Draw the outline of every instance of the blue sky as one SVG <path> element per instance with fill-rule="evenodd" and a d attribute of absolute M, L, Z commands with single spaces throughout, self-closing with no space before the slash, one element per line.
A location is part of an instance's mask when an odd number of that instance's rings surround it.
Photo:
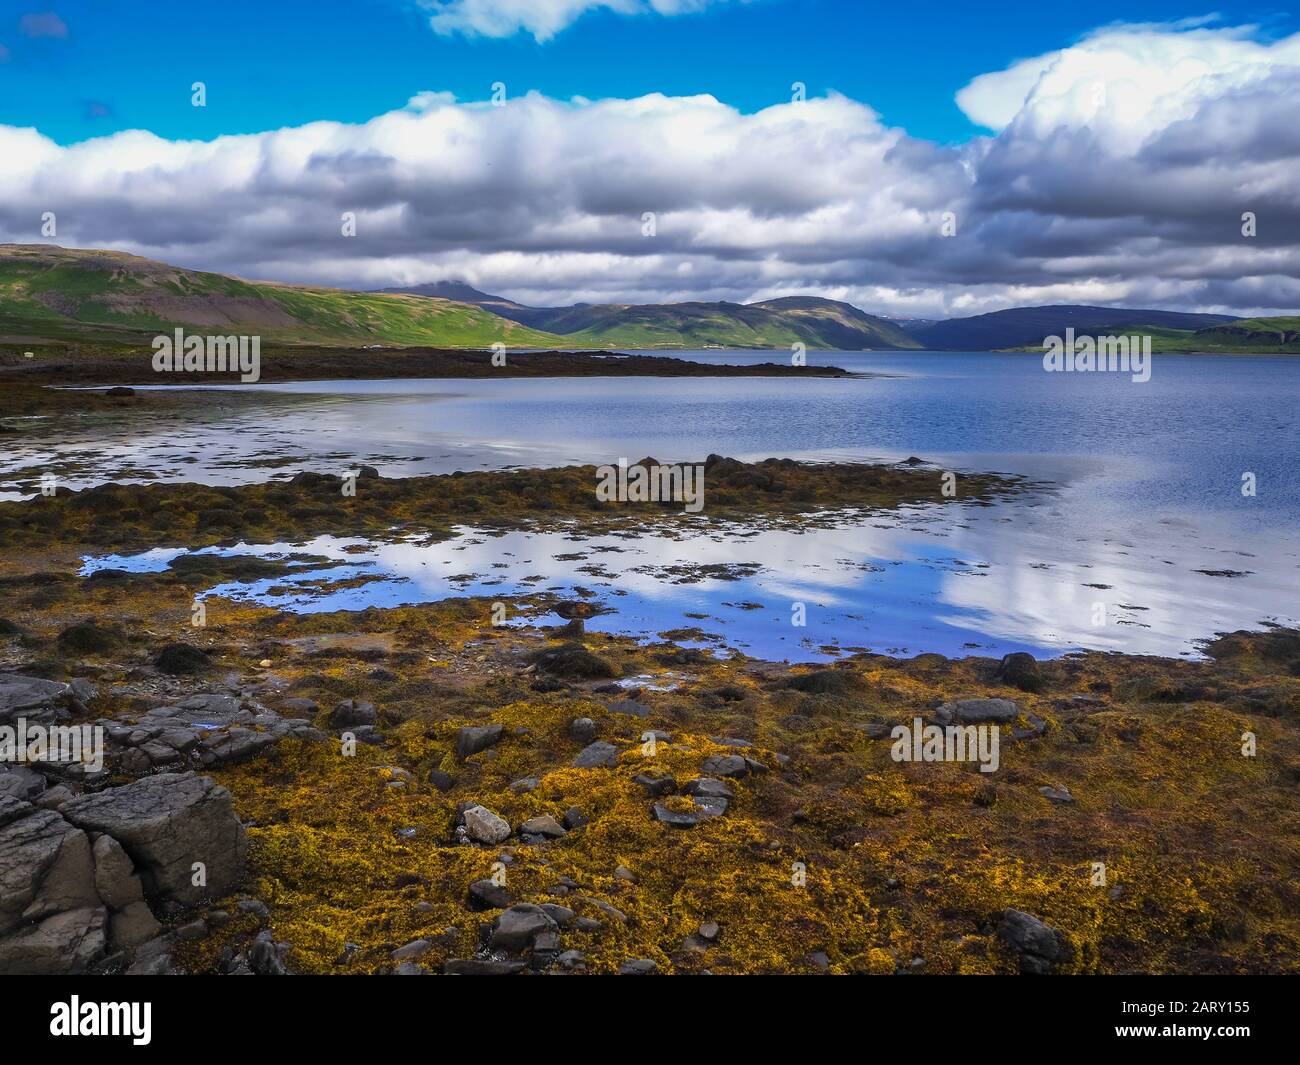
<path fill-rule="evenodd" d="M 886 124 L 900 126 L 915 136 L 951 144 L 978 132 L 953 102 L 954 93 L 980 73 L 1064 46 L 1110 21 L 1162 22 L 1206 14 L 1181 0 L 1096 0 L 1087 4 L 1044 3 L 1040 0 L 879 4 L 850 0 L 756 0 L 721 4 L 677 17 L 593 11 L 541 44 L 524 31 L 503 39 L 438 34 L 429 29 L 429 11 L 407 0 L 224 0 L 220 3 L 141 3 L 136 0 L 5 0 L 0 28 L 0 124 L 34 127 L 62 145 L 123 129 L 147 129 L 171 140 L 263 131 L 320 119 L 360 122 L 400 106 L 420 91 L 449 91 L 461 99 L 485 99 L 498 79 L 515 95 L 533 88 L 555 98 L 707 93 L 746 112 L 788 99 L 790 83 L 803 80 L 813 97 L 833 89 L 876 108 Z M 1233 5 L 1216 8 L 1225 22 L 1258 24 L 1272 37 L 1295 31 L 1298 19 L 1274 6 Z M 67 29 L 61 37 L 54 23 L 36 23 L 37 37 L 20 27 L 21 16 L 53 12 Z M 208 85 L 208 108 L 189 106 L 189 86 L 197 79 Z"/>

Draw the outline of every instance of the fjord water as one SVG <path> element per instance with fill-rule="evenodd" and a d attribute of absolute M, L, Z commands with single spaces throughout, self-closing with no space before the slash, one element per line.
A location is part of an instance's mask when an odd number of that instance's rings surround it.
<path fill-rule="evenodd" d="M 487 540 L 470 529 L 446 545 L 391 545 L 347 558 L 377 578 L 339 597 L 294 598 L 293 609 L 333 609 L 470 594 L 515 594 L 548 587 L 589 587 L 616 609 L 591 626 L 650 633 L 691 624 L 751 653 L 782 658 L 817 657 L 830 645 L 902 652 L 995 653 L 1021 648 L 1056 654 L 1079 646 L 1184 655 L 1215 631 L 1295 619 L 1300 598 L 1300 427 L 1300 360 L 1281 357 L 1156 356 L 1150 382 L 1114 373 L 1046 373 L 1038 356 L 1016 354 L 823 352 L 808 360 L 871 375 L 850 379 L 712 378 L 616 378 L 312 382 L 258 386 L 260 401 L 224 405 L 219 393 L 201 422 L 141 424 L 126 413 L 46 437 L 33 425 L 0 472 L 61 465 L 71 483 L 159 478 L 229 484 L 310 469 L 341 471 L 366 461 L 391 474 L 633 460 L 692 461 L 714 452 L 744 458 L 897 460 L 914 454 L 944 469 L 1020 473 L 1041 486 L 997 506 L 936 505 L 861 517 L 839 529 L 777 534 L 699 525 L 694 539 L 619 538 L 611 544 L 523 533 Z M 669 560 L 756 563 L 737 579 L 682 582 L 664 569 Z M 785 361 L 786 352 L 658 352 L 712 362 Z M 790 606 L 807 603 L 807 629 L 790 627 Z M 1256 495 L 1243 495 L 1243 474 L 1254 474 Z M 241 590 L 273 602 L 266 589 Z M 465 580 L 446 582 L 448 567 Z"/>

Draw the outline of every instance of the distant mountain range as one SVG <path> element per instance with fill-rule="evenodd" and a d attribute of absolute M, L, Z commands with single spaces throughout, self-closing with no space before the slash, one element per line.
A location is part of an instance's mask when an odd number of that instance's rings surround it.
<path fill-rule="evenodd" d="M 581 304 L 565 307 L 528 307 L 499 296 L 484 293 L 459 282 L 441 282 L 437 284 L 379 290 L 386 294 L 400 294 L 457 300 L 470 303 L 521 324 L 558 335 L 571 345 L 594 347 L 675 348 L 725 347 L 742 348 L 787 348 L 799 341 L 809 347 L 848 350 L 876 349 L 914 349 L 922 346 L 895 323 L 866 313 L 846 303 L 814 297 L 790 297 L 747 304 L 720 302 L 693 302 L 641 305 L 619 304 Z"/>
<path fill-rule="evenodd" d="M 120 252 L 67 249 L 52 245 L 0 245 L 0 343 L 35 343 L 41 340 L 133 344 L 152 334 L 182 326 L 196 331 L 255 334 L 283 343 L 356 347 L 386 346 L 487 347 L 499 341 L 507 346 L 568 349 L 685 348 L 768 348 L 787 353 L 796 342 L 815 350 L 1008 350 L 1040 348 L 1043 338 L 1073 327 L 1077 335 L 1150 334 L 1156 351 L 1300 352 L 1300 317 L 1241 319 L 1223 315 L 1070 305 L 1018 308 L 951 320 L 897 320 L 870 314 L 846 303 L 817 297 L 786 297 L 750 303 L 704 302 L 529 307 L 456 281 L 367 292 L 253 281 L 177 267 Z"/>

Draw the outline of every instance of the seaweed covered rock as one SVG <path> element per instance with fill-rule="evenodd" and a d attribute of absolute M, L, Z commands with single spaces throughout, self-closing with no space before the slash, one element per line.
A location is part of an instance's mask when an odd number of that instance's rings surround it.
<path fill-rule="evenodd" d="M 795 690 L 814 695 L 842 696 L 850 694 L 860 687 L 860 681 L 856 676 L 843 670 L 821 669 L 791 677 L 786 682 L 786 686 Z"/>
<path fill-rule="evenodd" d="M 1012 722 L 1019 716 L 1019 710 L 1016 704 L 1010 700 L 993 698 L 972 698 L 945 703 L 934 712 L 934 720 L 940 724 L 946 725 L 955 721 L 963 723 L 994 722 Z"/>
<path fill-rule="evenodd" d="M 155 665 L 161 672 L 173 675 L 185 675 L 202 673 L 211 668 L 211 658 L 206 651 L 188 644 L 177 642 L 164 647 L 155 660 Z"/>
<path fill-rule="evenodd" d="M 593 653 L 579 643 L 567 643 L 556 647 L 548 648 L 534 655 L 531 660 L 539 670 L 558 676 L 584 678 L 613 678 L 618 676 L 618 672 L 613 665 Z"/>
<path fill-rule="evenodd" d="M 1038 662 L 1032 655 L 1025 652 L 1015 652 L 1006 655 L 1002 658 L 995 673 L 995 679 L 1027 692 L 1040 692 L 1045 684 Z"/>

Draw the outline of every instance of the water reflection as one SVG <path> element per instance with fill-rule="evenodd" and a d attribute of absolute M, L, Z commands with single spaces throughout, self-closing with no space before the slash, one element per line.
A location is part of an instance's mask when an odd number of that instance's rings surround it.
<path fill-rule="evenodd" d="M 1029 508 L 1013 504 L 992 507 L 918 506 L 890 516 L 862 515 L 834 529 L 759 531 L 715 524 L 681 540 L 641 533 L 592 537 L 562 531 L 493 533 L 463 527 L 448 541 L 379 543 L 322 536 L 299 544 L 247 545 L 198 553 L 319 556 L 323 561 L 293 561 L 285 576 L 214 584 L 206 592 L 300 613 L 411 605 L 458 596 L 519 597 L 546 590 L 568 596 L 590 593 L 613 610 L 588 622 L 589 630 L 628 633 L 648 639 L 668 630 L 696 629 L 679 642 L 775 659 L 812 660 L 860 649 L 896 654 L 1000 655 L 1018 649 L 1049 656 L 1084 647 L 1169 655 L 1195 653 L 1195 639 L 1219 630 L 1256 626 L 1263 619 L 1286 620 L 1300 598 L 1295 547 L 1243 552 L 1206 545 L 1196 527 L 1160 528 L 1161 539 L 1079 538 L 1063 560 L 1052 506 Z M 105 567 L 161 571 L 182 551 L 157 550 L 138 555 L 88 558 L 85 571 Z M 793 625 L 794 606 L 801 602 L 806 626 Z M 1238 577 L 1214 576 L 1197 570 L 1240 572 Z"/>

